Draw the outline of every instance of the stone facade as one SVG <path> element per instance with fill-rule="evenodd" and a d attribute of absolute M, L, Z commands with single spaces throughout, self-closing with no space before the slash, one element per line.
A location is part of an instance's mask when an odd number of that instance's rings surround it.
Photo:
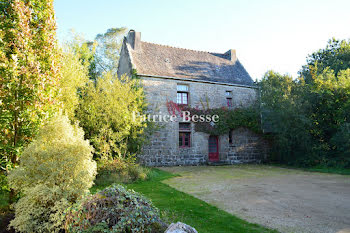
<path fill-rule="evenodd" d="M 141 33 L 130 30 L 128 34 L 124 39 L 121 50 L 117 76 L 136 74 L 141 80 L 145 91 L 150 113 L 154 115 L 169 115 L 167 101 L 177 103 L 177 85 L 184 85 L 188 86 L 188 104 L 192 107 L 202 107 L 203 103 L 211 108 L 216 108 L 227 106 L 227 92 L 230 92 L 231 108 L 246 107 L 256 100 L 257 90 L 252 79 L 237 57 L 235 50 L 231 49 L 224 53 L 215 53 L 178 48 L 141 41 Z M 139 157 L 140 162 L 146 165 L 152 166 L 197 165 L 209 163 L 209 144 L 213 146 L 213 137 L 204 133 L 194 131 L 193 122 L 188 129 L 186 135 L 187 147 L 180 147 L 179 139 L 179 121 L 175 122 L 160 122 L 158 130 L 151 137 L 148 144 L 144 146 Z M 246 129 L 240 128 L 231 132 L 231 141 L 228 134 L 215 138 L 215 159 L 227 164 L 251 162 L 261 162 L 266 156 L 268 144 L 257 135 Z M 212 144 L 208 143 L 210 137 Z M 213 157 L 211 152 L 211 161 Z"/>
<path fill-rule="evenodd" d="M 222 153 L 224 157 L 223 156 L 223 160 L 231 164 L 240 163 L 253 163 L 260 162 L 266 160 L 270 147 L 268 141 L 264 139 L 260 136 L 249 130 L 244 128 L 239 128 L 232 131 L 232 143 L 229 144 L 228 148 L 226 146 Z"/>
<path fill-rule="evenodd" d="M 141 77 L 147 100 L 149 104 L 149 109 L 152 114 L 168 114 L 166 103 L 168 101 L 176 102 L 177 88 L 178 83 L 189 87 L 189 106 L 201 106 L 201 102 L 208 100 L 209 107 L 216 107 L 226 106 L 226 91 L 231 91 L 233 102 L 233 108 L 250 105 L 256 98 L 256 89 L 253 88 L 197 82 L 149 77 Z M 194 131 L 194 124 L 191 125 L 191 145 L 187 148 L 180 148 L 178 139 L 179 135 L 179 127 L 180 117 L 179 122 L 174 122 L 160 123 L 160 129 L 152 135 L 149 143 L 145 145 L 139 158 L 142 163 L 148 166 L 164 166 L 187 165 L 199 165 L 208 163 L 208 140 L 210 135 L 200 132 Z M 267 143 L 257 135 L 246 129 L 241 128 L 232 131 L 232 144 L 229 143 L 229 135 L 223 135 L 218 138 L 219 146 L 219 161 L 229 164 L 252 162 L 260 162 L 265 158 L 267 150 Z"/>

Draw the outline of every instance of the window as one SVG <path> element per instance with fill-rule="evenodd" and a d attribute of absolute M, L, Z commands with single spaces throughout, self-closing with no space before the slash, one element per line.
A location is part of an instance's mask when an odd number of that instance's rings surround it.
<path fill-rule="evenodd" d="M 177 85 L 177 104 L 186 105 L 188 105 L 188 86 L 186 85 Z"/>
<path fill-rule="evenodd" d="M 181 104 L 186 105 L 188 104 L 188 93 L 182 92 L 177 92 L 177 104 Z"/>
<path fill-rule="evenodd" d="M 230 91 L 226 91 L 226 95 L 225 93 L 226 97 L 226 103 L 227 107 L 232 107 L 233 106 L 232 101 L 232 92 Z"/>
<path fill-rule="evenodd" d="M 179 147 L 184 148 L 186 147 L 190 147 L 191 131 L 191 127 L 190 123 L 179 123 Z"/>
<path fill-rule="evenodd" d="M 232 144 L 232 130 L 230 130 L 229 133 L 229 144 Z"/>
<path fill-rule="evenodd" d="M 233 106 L 232 99 L 233 98 L 226 98 L 227 103 L 227 107 L 232 107 Z"/>
<path fill-rule="evenodd" d="M 181 84 L 177 85 L 177 91 L 184 92 L 188 92 L 188 86 L 186 85 L 179 85 Z"/>

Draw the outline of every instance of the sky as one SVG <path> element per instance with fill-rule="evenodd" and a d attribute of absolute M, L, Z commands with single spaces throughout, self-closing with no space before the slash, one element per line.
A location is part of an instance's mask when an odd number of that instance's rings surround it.
<path fill-rule="evenodd" d="M 93 40 L 97 34 L 106 32 L 108 28 L 117 27 L 125 27 L 141 32 L 141 40 L 149 42 L 196 50 L 223 53 L 230 49 L 236 49 L 238 58 L 255 81 L 261 79 L 266 71 L 271 70 L 291 75 L 295 78 L 302 65 L 306 63 L 307 55 L 326 46 L 329 39 L 350 39 L 350 0 L 295 0 L 291 1 L 273 0 L 260 1 L 256 0 L 162 0 L 98 0 L 55 0 L 55 6 L 59 41 L 62 42 L 68 39 L 72 29 L 89 40 Z"/>

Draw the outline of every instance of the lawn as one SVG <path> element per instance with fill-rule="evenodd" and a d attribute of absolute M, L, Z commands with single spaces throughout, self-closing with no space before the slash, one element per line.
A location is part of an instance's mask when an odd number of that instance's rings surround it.
<path fill-rule="evenodd" d="M 128 184 L 127 187 L 141 193 L 151 199 L 155 206 L 161 210 L 163 217 L 170 222 L 175 222 L 180 221 L 190 225 L 197 229 L 198 232 L 202 233 L 206 232 L 210 233 L 214 232 L 218 233 L 231 232 L 240 232 L 244 233 L 255 232 L 277 232 L 258 225 L 249 223 L 230 214 L 192 196 L 182 192 L 178 191 L 166 184 L 162 183 L 163 180 L 176 176 L 176 175 L 156 169 L 152 169 L 151 171 L 149 180 Z M 102 185 L 93 187 L 91 192 L 95 192 L 99 189 L 103 189 L 108 184 L 106 183 Z"/>

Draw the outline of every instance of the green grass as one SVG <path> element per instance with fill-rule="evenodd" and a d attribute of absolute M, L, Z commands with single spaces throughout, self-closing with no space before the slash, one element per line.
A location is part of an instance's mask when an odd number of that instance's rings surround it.
<path fill-rule="evenodd" d="M 345 175 L 350 175 L 350 169 L 340 168 L 335 168 L 319 167 L 313 167 L 309 168 L 305 168 L 302 170 L 314 172 L 329 173 Z"/>
<path fill-rule="evenodd" d="M 152 169 L 148 180 L 125 185 L 130 189 L 133 189 L 151 199 L 155 206 L 161 210 L 163 216 L 170 222 L 175 222 L 180 221 L 190 225 L 197 229 L 198 232 L 202 233 L 206 232 L 210 233 L 239 232 L 245 233 L 254 232 L 277 232 L 258 225 L 249 223 L 194 197 L 185 193 L 176 190 L 168 185 L 161 182 L 163 180 L 176 176 L 176 175 L 157 169 Z M 109 184 L 105 183 L 102 185 L 96 186 L 92 188 L 92 192 L 96 192 L 98 189 L 102 189 Z"/>
<path fill-rule="evenodd" d="M 268 164 L 268 165 L 285 168 L 289 168 L 306 171 L 313 172 L 327 173 L 334 174 L 346 175 L 350 175 L 350 170 L 349 168 L 345 168 L 327 167 L 323 166 L 309 167 L 305 167 L 291 166 L 279 164 Z"/>

